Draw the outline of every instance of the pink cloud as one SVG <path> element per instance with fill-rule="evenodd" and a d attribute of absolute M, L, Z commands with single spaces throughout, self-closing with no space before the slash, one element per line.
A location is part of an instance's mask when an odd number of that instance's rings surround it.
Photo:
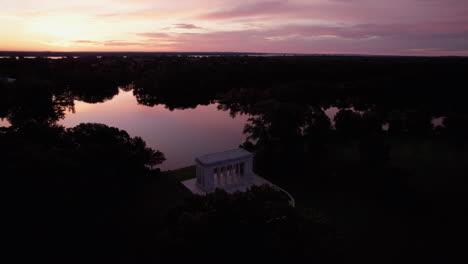
<path fill-rule="evenodd" d="M 0 49 L 16 49 L 20 47 L 27 49 L 65 49 L 58 45 L 41 46 L 33 43 L 67 43 L 69 49 L 91 50 L 96 47 L 105 50 L 123 49 L 127 50 L 216 51 L 236 51 L 312 53 L 422 54 L 442 55 L 468 54 L 468 5 L 466 0 L 252 0 L 239 1 L 235 0 L 183 0 L 177 1 L 157 0 L 119 0 L 119 5 L 109 5 L 113 0 L 100 1 L 82 0 L 77 3 L 55 0 L 33 1 L 25 7 L 25 0 L 11 1 L 10 9 L 0 11 L 6 18 L 2 22 L 5 29 L 0 40 Z M 70 35 L 68 28 L 78 28 L 81 35 Z M 55 27 L 56 21 L 63 22 L 63 27 Z M 32 42 L 31 36 L 38 37 Z M 89 39 L 94 35 L 98 39 Z"/>
<path fill-rule="evenodd" d="M 72 41 L 74 42 L 72 43 L 81 44 L 96 45 L 100 43 L 96 41 L 86 40 L 74 40 L 76 41 Z"/>
<path fill-rule="evenodd" d="M 428 54 L 432 51 L 438 54 L 444 52 L 464 52 L 468 49 L 465 42 L 468 37 L 468 25 L 456 23 L 447 23 L 445 24 L 400 24 L 384 25 L 366 24 L 349 26 L 288 25 L 266 30 L 258 29 L 231 31 L 223 31 L 200 33 L 189 33 L 173 34 L 168 40 L 173 41 L 175 50 L 188 51 L 230 51 L 253 52 L 276 52 L 281 53 L 285 52 L 298 53 L 354 53 L 367 54 L 371 53 L 380 54 L 398 54 L 421 53 Z M 151 33 L 147 33 L 146 37 L 151 37 Z M 152 40 L 148 39 L 149 46 Z"/>
<path fill-rule="evenodd" d="M 105 41 L 104 44 L 106 46 L 141 46 L 145 44 L 144 42 L 132 42 L 122 41 L 112 40 L 110 41 Z"/>
<path fill-rule="evenodd" d="M 274 19 L 279 21 L 289 19 L 319 19 L 332 22 L 369 23 L 388 23 L 418 21 L 451 21 L 455 19 L 460 19 L 467 22 L 468 5 L 462 0 L 450 0 L 446 1 L 432 0 L 398 0 L 386 1 L 364 0 L 351 1 L 339 0 L 331 0 L 327 1 L 263 1 L 251 2 L 217 10 L 201 14 L 198 18 L 209 20 L 244 19 L 249 19 L 252 21 L 261 21 L 267 18 Z"/>
<path fill-rule="evenodd" d="M 163 33 L 137 33 L 138 36 L 151 38 L 158 39 L 170 38 L 171 36 L 169 34 Z"/>
<path fill-rule="evenodd" d="M 271 1 L 267 2 L 262 2 L 243 5 L 237 6 L 231 9 L 225 10 L 220 10 L 204 14 L 199 17 L 209 19 L 224 19 L 241 17 L 254 16 L 264 14 L 272 14 L 284 12 L 284 8 L 291 9 L 289 5 L 286 2 L 288 1 Z"/>
<path fill-rule="evenodd" d="M 174 28 L 185 29 L 202 29 L 202 28 L 197 26 L 193 24 L 188 24 L 181 23 L 177 24 L 174 24 L 173 26 Z"/>

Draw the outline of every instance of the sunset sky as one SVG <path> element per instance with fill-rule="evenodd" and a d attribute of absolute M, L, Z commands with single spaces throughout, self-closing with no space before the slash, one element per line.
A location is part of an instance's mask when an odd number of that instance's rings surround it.
<path fill-rule="evenodd" d="M 468 0 L 265 0 L 83 0 L 77 1 L 55 0 L 0 0 L 0 50 L 31 51 L 229 51 L 252 52 L 308 53 L 396 54 L 401 55 L 468 55 Z"/>

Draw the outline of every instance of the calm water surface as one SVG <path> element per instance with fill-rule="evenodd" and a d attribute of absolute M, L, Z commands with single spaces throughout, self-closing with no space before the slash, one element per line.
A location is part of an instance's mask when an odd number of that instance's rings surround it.
<path fill-rule="evenodd" d="M 244 141 L 246 137 L 242 132 L 249 116 L 243 115 L 232 118 L 228 112 L 217 110 L 217 103 L 206 106 L 199 106 L 194 109 L 177 110 L 171 111 L 161 105 L 150 107 L 138 104 L 132 92 L 121 91 L 112 99 L 103 103 L 91 104 L 80 101 L 75 101 L 75 113 L 68 112 L 65 118 L 58 123 L 67 127 L 73 127 L 81 123 L 100 123 L 126 130 L 131 136 L 138 136 L 143 138 L 149 147 L 160 150 L 165 154 L 167 159 L 160 167 L 164 170 L 169 170 L 193 165 L 195 157 L 208 153 L 222 151 L 238 147 Z M 339 108 L 332 107 L 325 111 L 332 121 Z M 0 126 L 9 126 L 9 122 L 0 119 Z M 443 119 L 433 119 L 434 125 L 440 125 Z M 384 129 L 388 129 L 388 126 L 384 125 Z"/>
<path fill-rule="evenodd" d="M 203 154 L 225 150 L 237 147 L 246 139 L 242 132 L 248 116 L 244 115 L 234 118 L 230 117 L 229 112 L 219 111 L 216 104 L 205 106 L 199 106 L 194 109 L 178 110 L 170 111 L 162 105 L 151 107 L 138 104 L 132 92 L 121 91 L 111 100 L 102 103 L 90 104 L 75 100 L 75 113 L 68 113 L 65 119 L 59 123 L 69 128 L 85 122 L 100 123 L 126 130 L 131 136 L 140 136 L 145 140 L 148 146 L 161 151 L 165 154 L 167 159 L 160 167 L 164 170 L 174 169 L 194 164 L 194 158 Z"/>
<path fill-rule="evenodd" d="M 206 106 L 199 106 L 194 109 L 176 110 L 170 111 L 162 105 L 151 107 L 139 104 L 131 91 L 119 90 L 119 94 L 115 96 L 110 100 L 100 103 L 92 104 L 79 101 L 75 101 L 75 113 L 68 112 L 65 118 L 58 123 L 66 127 L 73 127 L 83 123 L 100 123 L 127 131 L 132 136 L 138 136 L 143 138 L 149 147 L 162 151 L 165 155 L 167 160 L 159 167 L 164 170 L 170 170 L 193 165 L 195 157 L 208 153 L 222 151 L 238 147 L 247 138 L 242 132 L 249 116 L 245 115 L 239 115 L 233 118 L 225 111 L 221 111 L 217 109 L 218 104 L 213 104 Z M 338 109 L 334 107 L 326 110 L 326 113 L 332 120 Z M 0 120 L 0 126 L 9 126 L 8 120 Z"/>

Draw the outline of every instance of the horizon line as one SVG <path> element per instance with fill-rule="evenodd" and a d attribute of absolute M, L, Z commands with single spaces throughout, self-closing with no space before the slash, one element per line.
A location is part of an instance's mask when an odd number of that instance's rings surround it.
<path fill-rule="evenodd" d="M 231 51 L 20 51 L 16 50 L 12 51 L 4 50 L 0 50 L 0 56 L 10 56 L 3 54 L 14 53 L 23 53 L 32 54 L 47 53 L 51 54 L 84 53 L 107 53 L 105 54 L 120 53 L 124 54 L 126 53 L 130 54 L 134 53 L 157 54 L 223 54 L 241 54 L 264 55 L 273 55 L 282 56 L 286 55 L 299 56 L 364 56 L 387 57 L 462 57 L 464 58 L 468 56 L 464 55 L 411 55 L 393 54 L 351 53 L 300 53 L 278 52 L 253 52 Z"/>

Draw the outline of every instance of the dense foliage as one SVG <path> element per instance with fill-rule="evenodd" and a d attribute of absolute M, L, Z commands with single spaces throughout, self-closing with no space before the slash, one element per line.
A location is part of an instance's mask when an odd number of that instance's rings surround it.
<path fill-rule="evenodd" d="M 285 261 L 308 259 L 323 262 L 339 259 L 340 255 L 336 255 L 337 251 L 334 247 L 339 244 L 336 232 L 327 218 L 316 211 L 311 210 L 293 209 L 288 202 L 288 198 L 266 186 L 252 187 L 249 192 L 229 194 L 220 190 L 206 196 L 197 196 L 190 199 L 183 205 L 172 210 L 167 219 L 167 232 L 161 237 L 163 252 L 178 260 L 204 259 L 208 254 L 212 260 L 226 258 L 228 255 L 230 260 L 256 259 L 260 261 L 277 261 L 281 259 Z M 179 255 L 179 251 L 185 254 Z"/>
<path fill-rule="evenodd" d="M 222 257 L 234 251 L 239 256 L 301 258 L 317 262 L 336 261 L 344 256 L 351 261 L 390 262 L 444 262 L 456 257 L 461 245 L 455 242 L 458 234 L 466 230 L 466 199 L 468 112 L 465 93 L 468 86 L 468 60 L 464 58 L 307 56 L 277 57 L 222 56 L 202 57 L 180 56 L 155 56 L 101 57 L 83 56 L 78 58 L 50 59 L 0 59 L 0 76 L 17 79 L 13 83 L 0 81 L 0 117 L 12 125 L 0 130 L 2 185 L 12 231 L 7 234 L 13 246 L 29 241 L 28 249 L 50 256 L 49 248 L 53 247 L 70 261 L 72 252 L 86 259 L 96 253 L 128 263 L 140 256 L 142 260 L 158 260 L 185 252 L 193 258 L 200 258 L 207 247 L 210 256 Z M 149 106 L 162 105 L 170 109 L 184 109 L 217 102 L 220 110 L 251 115 L 244 131 L 248 138 L 241 146 L 255 153 L 255 172 L 282 185 L 295 196 L 300 208 L 295 211 L 269 190 L 254 190 L 249 193 L 230 196 L 221 192 L 205 197 L 195 197 L 171 209 L 165 207 L 176 199 L 168 191 L 182 196 L 178 185 L 167 179 L 147 177 L 156 173 L 149 168 L 163 162 L 164 154 L 147 148 L 142 138 L 132 138 L 124 131 L 98 124 L 83 124 L 69 130 L 56 125 L 68 111 L 74 111 L 74 100 L 96 103 L 112 99 L 120 88 L 133 91 L 139 103 Z M 324 224 L 301 207 L 315 208 L 332 220 Z M 159 194 L 148 195 L 147 190 L 157 186 Z M 47 237 L 52 243 L 39 242 L 41 237 Z"/>
<path fill-rule="evenodd" d="M 4 219 L 8 230 L 3 231 L 3 235 L 10 243 L 10 250 L 20 250 L 16 254 L 25 261 L 33 255 L 67 262 L 79 261 L 94 256 L 108 254 L 116 247 L 125 250 L 123 237 L 129 230 L 120 226 L 128 225 L 139 201 L 145 180 L 150 173 L 148 167 L 162 163 L 165 159 L 163 153 L 147 148 L 143 140 L 137 137 L 132 138 L 124 131 L 99 124 L 82 124 L 69 130 L 59 126 L 29 126 L 4 128 L 0 133 L 0 157 L 2 196 L 4 204 Z"/>

